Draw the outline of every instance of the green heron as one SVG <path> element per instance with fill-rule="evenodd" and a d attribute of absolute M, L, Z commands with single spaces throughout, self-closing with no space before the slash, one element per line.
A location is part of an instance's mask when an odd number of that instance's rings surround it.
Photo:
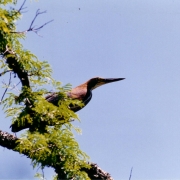
<path fill-rule="evenodd" d="M 95 77 L 80 85 L 74 88 L 69 92 L 67 94 L 68 97 L 72 99 L 76 99 L 81 101 L 82 102 L 84 106 L 73 105 L 69 105 L 69 107 L 72 111 L 77 112 L 88 104 L 92 97 L 92 90 L 93 90 L 98 87 L 105 84 L 118 81 L 125 79 L 126 78 L 106 78 L 106 79 L 98 77 Z M 56 106 L 58 106 L 58 102 L 61 98 L 58 93 L 56 93 L 54 92 L 44 98 L 48 101 Z M 28 128 L 31 126 L 28 122 L 21 126 L 18 125 L 18 122 L 15 121 L 11 126 L 12 133 L 13 132 L 17 132 L 23 129 Z"/>
<path fill-rule="evenodd" d="M 84 107 L 88 104 L 92 97 L 92 90 L 93 90 L 98 87 L 105 84 L 113 82 L 118 81 L 125 79 L 126 78 L 106 78 L 106 79 L 98 77 L 95 77 L 80 85 L 74 88 L 69 92 L 67 94 L 68 97 L 72 99 L 77 99 L 83 102 L 84 106 L 83 107 L 77 106 L 71 106 L 71 104 L 69 108 L 73 111 L 76 112 L 83 108 Z M 46 96 L 46 100 L 51 103 L 55 105 L 58 105 L 59 98 L 58 93 L 51 93 L 50 95 Z"/>

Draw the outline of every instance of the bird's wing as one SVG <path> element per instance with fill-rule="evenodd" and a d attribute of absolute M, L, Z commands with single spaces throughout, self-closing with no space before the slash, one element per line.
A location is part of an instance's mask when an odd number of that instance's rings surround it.
<path fill-rule="evenodd" d="M 60 100 L 59 94 L 57 93 L 52 93 L 48 95 L 44 98 L 47 100 L 47 101 L 57 106 L 58 104 L 59 99 Z"/>

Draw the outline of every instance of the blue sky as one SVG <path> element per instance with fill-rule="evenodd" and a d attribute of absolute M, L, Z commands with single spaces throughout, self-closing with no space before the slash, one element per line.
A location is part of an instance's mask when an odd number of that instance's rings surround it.
<path fill-rule="evenodd" d="M 23 43 L 25 49 L 29 49 L 34 53 L 42 60 L 48 60 L 53 69 L 53 77 L 64 84 L 69 83 L 74 87 L 96 76 L 111 78 L 121 77 L 126 78 L 126 80 L 102 86 L 93 91 L 93 97 L 90 103 L 82 110 L 78 112 L 81 122 L 75 124 L 82 129 L 82 135 L 75 135 L 82 149 L 91 157 L 91 161 L 97 163 L 101 168 L 110 173 L 115 180 L 123 180 L 129 178 L 131 167 L 133 167 L 132 180 L 171 180 L 180 179 L 180 87 L 179 83 L 180 71 L 180 0 L 145 0 L 98 0 L 85 1 L 79 0 L 43 1 L 41 0 L 37 2 L 31 1 L 27 1 L 28 12 L 24 14 L 21 22 L 17 22 L 19 31 L 27 29 L 37 9 L 46 10 L 48 12 L 37 19 L 36 25 L 40 25 L 49 20 L 54 19 L 52 23 L 46 26 L 39 32 L 42 37 L 38 36 L 34 33 L 28 33 L 27 38 Z M 23 156 L 0 147 L 0 178 L 20 178 L 33 179 L 34 172 L 30 164 L 30 160 Z M 1 130 L 9 131 L 10 120 L 4 119 L 3 110 L 0 114 L 2 123 Z M 45 169 L 45 175 L 49 180 L 53 173 L 53 171 L 49 169 Z M 7 77 L 1 77 L 2 80 Z"/>

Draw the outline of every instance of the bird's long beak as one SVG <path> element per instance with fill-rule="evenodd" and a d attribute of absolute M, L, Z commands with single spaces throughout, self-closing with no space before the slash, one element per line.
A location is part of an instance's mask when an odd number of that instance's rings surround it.
<path fill-rule="evenodd" d="M 105 79 L 104 80 L 104 84 L 118 81 L 126 79 L 124 78 L 107 78 Z"/>
<path fill-rule="evenodd" d="M 118 81 L 126 79 L 124 78 L 102 78 L 104 79 L 100 79 L 100 81 L 92 88 L 90 89 L 92 90 L 98 87 L 109 83 Z"/>

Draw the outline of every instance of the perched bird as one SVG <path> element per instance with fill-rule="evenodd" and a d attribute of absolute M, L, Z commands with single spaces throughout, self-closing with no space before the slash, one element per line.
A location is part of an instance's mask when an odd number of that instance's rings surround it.
<path fill-rule="evenodd" d="M 75 112 L 77 112 L 88 104 L 92 97 L 92 90 L 102 85 L 126 79 L 124 78 L 106 78 L 106 79 L 98 77 L 95 77 L 80 85 L 74 88 L 69 92 L 67 92 L 67 97 L 74 99 L 80 100 L 83 104 L 85 106 L 71 105 L 70 103 L 69 108 L 69 109 Z M 61 98 L 59 95 L 59 93 L 54 92 L 45 97 L 46 100 L 56 106 L 58 106 L 58 103 Z M 17 132 L 26 128 L 32 127 L 30 126 L 32 125 L 27 122 L 25 122 L 22 126 L 18 124 L 19 123 L 15 121 L 11 126 L 11 127 L 12 132 Z M 42 125 L 46 125 L 45 122 L 42 122 Z"/>
<path fill-rule="evenodd" d="M 92 90 L 94 90 L 96 88 L 105 84 L 122 80 L 126 79 L 124 78 L 106 78 L 106 79 L 98 77 L 95 77 L 80 85 L 74 88 L 69 92 L 67 94 L 68 97 L 72 99 L 77 99 L 83 102 L 84 106 L 83 107 L 77 106 L 71 106 L 70 104 L 70 109 L 75 112 L 79 111 L 81 109 L 87 105 L 91 99 L 92 97 Z M 46 96 L 46 100 L 51 103 L 55 105 L 58 105 L 58 101 L 61 99 L 58 97 L 58 93 L 51 93 L 50 95 Z"/>

